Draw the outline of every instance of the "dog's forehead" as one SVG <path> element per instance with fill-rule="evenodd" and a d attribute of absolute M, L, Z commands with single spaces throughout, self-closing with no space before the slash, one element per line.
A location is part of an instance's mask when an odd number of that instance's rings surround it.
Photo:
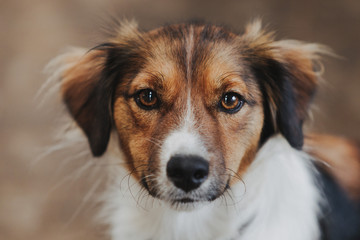
<path fill-rule="evenodd" d="M 147 56 L 146 63 L 143 70 L 148 73 L 156 73 L 166 79 L 172 79 L 176 81 L 181 81 L 185 84 L 198 85 L 203 88 L 205 84 L 211 83 L 215 88 L 220 87 L 221 81 L 229 76 L 241 76 L 243 71 L 240 62 L 240 49 L 239 42 L 236 35 L 220 27 L 203 25 L 181 24 L 183 25 L 173 25 L 150 31 L 146 36 L 149 40 L 147 46 Z"/>

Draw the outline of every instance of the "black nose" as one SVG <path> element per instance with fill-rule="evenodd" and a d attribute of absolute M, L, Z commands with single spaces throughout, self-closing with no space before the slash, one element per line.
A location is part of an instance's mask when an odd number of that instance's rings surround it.
<path fill-rule="evenodd" d="M 201 157 L 192 155 L 174 155 L 170 160 L 167 165 L 167 175 L 169 179 L 173 182 L 175 186 L 187 192 L 188 192 L 197 188 L 206 180 L 209 172 L 209 164 L 206 160 Z"/>

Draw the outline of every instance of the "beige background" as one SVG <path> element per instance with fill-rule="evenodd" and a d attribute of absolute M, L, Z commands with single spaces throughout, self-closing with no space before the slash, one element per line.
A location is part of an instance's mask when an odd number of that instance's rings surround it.
<path fill-rule="evenodd" d="M 63 156 L 51 156 L 36 164 L 35 159 L 45 146 L 51 142 L 51 133 L 55 127 L 52 117 L 44 111 L 35 110 L 38 103 L 33 97 L 45 79 L 42 70 L 48 61 L 70 45 L 90 47 L 101 42 L 100 26 L 104 17 L 108 12 L 122 17 L 137 19 L 143 29 L 149 29 L 165 23 L 177 22 L 192 18 L 201 18 L 217 23 L 224 23 L 240 31 L 247 21 L 258 16 L 263 18 L 265 24 L 278 31 L 278 37 L 318 42 L 331 46 L 344 59 L 326 59 L 325 85 L 320 91 L 316 101 L 317 107 L 314 112 L 314 122 L 309 126 L 317 131 L 344 135 L 360 140 L 360 2 L 355 0 L 304 0 L 300 1 L 278 0 L 219 1 L 199 0 L 169 1 L 161 0 L 105 1 L 85 0 L 0 0 L 0 239 L 12 240 L 19 239 L 107 239 L 103 235 L 103 229 L 93 224 L 90 219 L 97 207 L 96 203 L 88 201 L 83 205 L 83 198 L 94 183 L 85 176 L 81 176 L 76 180 L 64 181 L 80 164 L 62 164 Z"/>

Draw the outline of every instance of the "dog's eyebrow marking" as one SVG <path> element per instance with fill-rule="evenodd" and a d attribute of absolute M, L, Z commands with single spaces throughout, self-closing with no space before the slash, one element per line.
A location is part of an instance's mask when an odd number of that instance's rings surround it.
<path fill-rule="evenodd" d="M 165 79 L 164 75 L 160 72 L 158 71 L 154 72 L 146 71 L 146 73 L 152 77 L 152 79 L 162 82 L 163 81 L 165 81 Z"/>
<path fill-rule="evenodd" d="M 248 88 L 252 84 L 248 77 L 241 72 L 239 71 L 233 71 L 231 72 L 227 72 L 219 76 L 215 81 L 219 87 L 219 89 L 222 89 L 228 85 L 235 84 L 233 83 L 245 84 L 245 87 Z M 242 96 L 246 98 L 246 102 L 251 106 L 255 105 L 256 103 L 256 101 L 254 95 L 250 92 L 252 91 L 245 91 L 246 95 Z M 227 83 L 224 83 L 228 79 L 231 81 Z"/>
<path fill-rule="evenodd" d="M 149 85 L 150 84 L 154 85 L 155 88 L 162 88 L 162 86 L 165 81 L 164 73 L 163 75 L 160 71 L 152 72 L 147 71 L 146 74 L 148 74 L 149 78 L 146 79 L 146 81 Z"/>
<path fill-rule="evenodd" d="M 220 83 L 224 81 L 227 78 L 233 76 L 237 77 L 241 77 L 243 80 L 242 75 L 240 71 L 233 71 L 231 72 L 227 72 L 221 75 L 217 78 L 216 82 L 220 82 Z"/>

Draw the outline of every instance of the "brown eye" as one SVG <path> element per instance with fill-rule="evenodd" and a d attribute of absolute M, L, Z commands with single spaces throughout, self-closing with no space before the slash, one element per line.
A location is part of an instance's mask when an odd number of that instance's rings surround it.
<path fill-rule="evenodd" d="M 138 106 L 146 110 L 151 110 L 157 107 L 158 107 L 158 103 L 159 101 L 155 91 L 154 91 L 150 89 L 143 89 L 145 90 L 141 90 L 135 95 L 134 99 Z"/>
<path fill-rule="evenodd" d="M 244 102 L 243 98 L 238 94 L 233 92 L 228 92 L 224 94 L 219 103 L 220 110 L 221 110 L 228 113 L 234 113 L 238 112 L 241 108 L 243 106 Z"/>

